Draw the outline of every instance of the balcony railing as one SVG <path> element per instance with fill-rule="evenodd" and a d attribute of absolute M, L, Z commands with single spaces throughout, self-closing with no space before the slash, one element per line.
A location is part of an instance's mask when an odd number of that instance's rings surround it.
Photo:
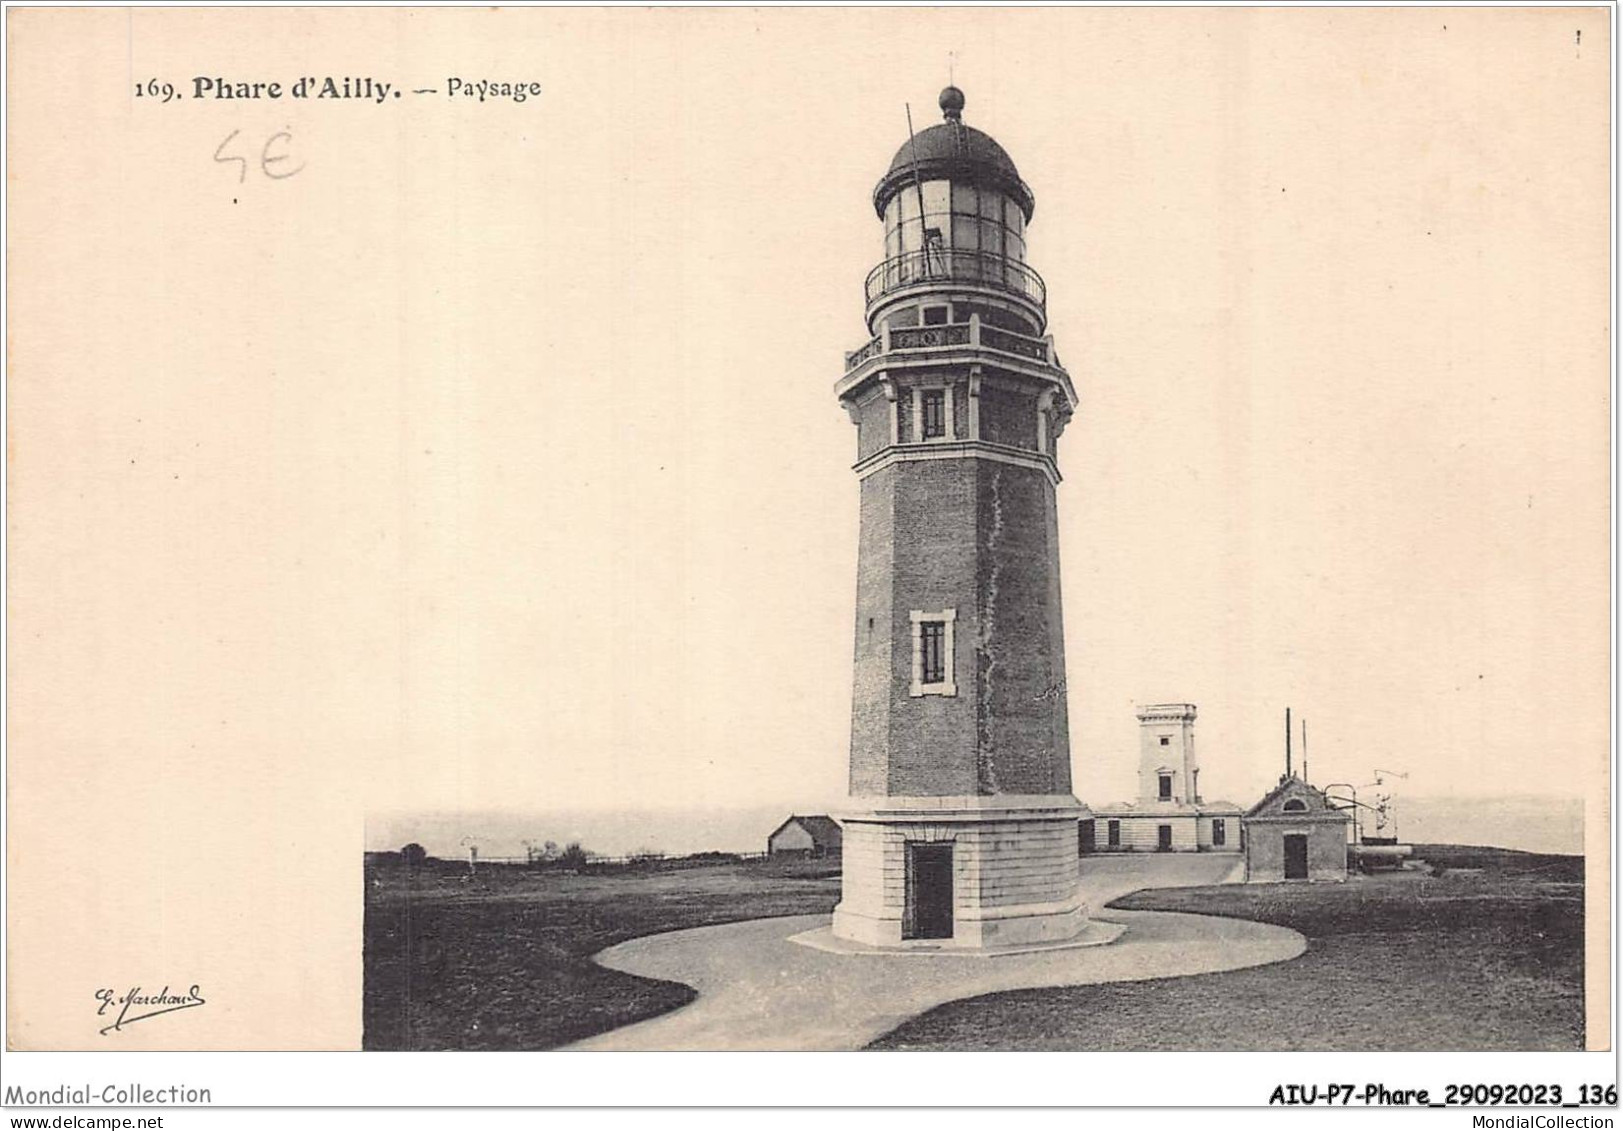
<path fill-rule="evenodd" d="M 909 350 L 935 348 L 956 345 L 969 345 L 971 341 L 971 326 L 967 323 L 958 323 L 893 329 L 890 333 L 892 350 Z"/>
<path fill-rule="evenodd" d="M 1033 338 L 1013 332 L 982 324 L 979 328 L 980 344 L 989 348 L 1022 356 L 1039 361 L 1049 361 L 1049 348 L 1046 340 Z"/>
<path fill-rule="evenodd" d="M 846 367 L 847 372 L 860 365 L 871 357 L 875 356 L 882 352 L 883 339 L 876 335 L 864 346 L 858 350 L 846 353 Z"/>
<path fill-rule="evenodd" d="M 871 271 L 866 280 L 866 301 L 870 306 L 883 296 L 906 288 L 932 283 L 956 283 L 994 288 L 1018 295 L 1033 303 L 1040 309 L 1045 306 L 1046 288 L 1039 274 L 1019 261 L 994 253 L 940 248 L 909 252 L 887 259 Z"/>
<path fill-rule="evenodd" d="M 913 351 L 966 346 L 989 349 L 1057 366 L 1050 339 L 1033 337 L 987 325 L 976 318 L 970 322 L 895 328 L 889 331 L 889 351 Z M 874 337 L 860 348 L 845 354 L 845 370 L 849 373 L 870 360 L 886 352 L 885 335 Z"/>

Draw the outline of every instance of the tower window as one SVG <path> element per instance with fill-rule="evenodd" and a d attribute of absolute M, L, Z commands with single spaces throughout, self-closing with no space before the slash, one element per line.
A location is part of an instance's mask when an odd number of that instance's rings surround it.
<path fill-rule="evenodd" d="M 1172 776 L 1168 774 L 1159 775 L 1159 800 L 1172 800 Z"/>
<path fill-rule="evenodd" d="M 945 677 L 944 656 L 945 622 L 939 621 L 925 621 L 920 624 L 922 659 L 922 682 L 926 684 L 937 684 L 943 682 Z"/>
<path fill-rule="evenodd" d="M 948 609 L 940 612 L 930 613 L 915 611 L 911 612 L 913 656 L 910 694 L 915 697 L 927 695 L 956 695 L 953 654 L 955 609 Z"/>
<path fill-rule="evenodd" d="M 913 425 L 909 436 L 912 443 L 929 442 L 942 439 L 951 440 L 956 438 L 951 388 L 940 385 L 932 387 L 914 385 L 909 398 Z"/>
<path fill-rule="evenodd" d="M 925 440 L 946 436 L 945 409 L 945 394 L 943 389 L 923 391 L 921 398 L 921 435 Z"/>
<path fill-rule="evenodd" d="M 1161 736 L 1158 743 L 1162 746 L 1170 746 L 1170 740 L 1169 736 Z"/>
<path fill-rule="evenodd" d="M 949 320 L 950 307 L 944 306 L 928 306 L 923 308 L 922 323 L 927 326 L 948 324 Z"/>

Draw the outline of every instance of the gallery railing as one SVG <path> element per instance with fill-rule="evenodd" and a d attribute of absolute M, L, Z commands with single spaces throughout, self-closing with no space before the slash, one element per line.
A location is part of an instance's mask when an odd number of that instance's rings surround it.
<path fill-rule="evenodd" d="M 907 288 L 933 282 L 961 283 L 989 287 L 1015 293 L 1043 309 L 1047 290 L 1039 274 L 1021 262 L 995 253 L 941 248 L 908 252 L 886 259 L 869 273 L 865 287 L 866 301 L 870 306 L 882 296 Z"/>
<path fill-rule="evenodd" d="M 974 319 L 970 322 L 927 326 L 901 327 L 890 330 L 888 350 L 893 351 L 909 351 L 966 346 L 989 349 L 1044 363 L 1058 364 L 1057 358 L 1052 354 L 1049 340 L 994 327 Z M 862 347 L 845 355 L 845 370 L 849 372 L 887 351 L 884 334 L 874 337 Z"/>

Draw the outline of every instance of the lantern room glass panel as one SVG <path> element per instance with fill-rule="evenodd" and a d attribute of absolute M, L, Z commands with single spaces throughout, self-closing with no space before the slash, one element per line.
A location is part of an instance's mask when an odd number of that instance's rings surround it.
<path fill-rule="evenodd" d="M 980 246 L 982 250 L 992 255 L 1001 256 L 1005 255 L 1005 230 L 1001 225 L 990 223 L 982 223 L 980 237 L 981 241 Z"/>
<path fill-rule="evenodd" d="M 928 238 L 932 232 L 937 233 L 941 245 L 946 245 L 950 239 L 950 183 L 945 181 L 928 181 L 921 186 L 924 200 L 924 234 Z"/>
<path fill-rule="evenodd" d="M 1006 287 L 1020 279 L 1008 261 L 1025 262 L 1024 218 L 1018 203 L 1001 191 L 973 184 L 933 180 L 904 186 L 885 206 L 885 285 L 888 289 L 935 277 L 983 281 Z M 927 235 L 932 229 L 939 234 L 939 243 L 927 246 Z"/>

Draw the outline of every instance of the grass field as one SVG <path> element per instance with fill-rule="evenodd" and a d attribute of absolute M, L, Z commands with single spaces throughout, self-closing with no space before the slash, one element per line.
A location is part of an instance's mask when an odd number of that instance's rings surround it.
<path fill-rule="evenodd" d="M 1308 953 L 1284 964 L 1193 977 L 1003 993 L 946 1004 L 906 1023 L 869 1047 L 897 1049 L 1208 1049 L 1279 1050 L 1569 1049 L 1582 1047 L 1582 859 L 1484 849 L 1420 846 L 1441 874 L 1368 877 L 1337 885 L 1235 885 L 1136 892 L 1111 906 L 1225 915 L 1291 927 L 1309 937 Z M 366 873 L 363 1047 L 370 1049 L 545 1049 L 664 1013 L 693 999 L 691 988 L 602 969 L 589 956 L 622 940 L 660 932 L 770 916 L 827 913 L 838 899 L 838 866 L 809 861 L 667 862 L 569 872 L 486 865 L 470 881 L 465 865 L 433 862 L 415 871 L 395 862 L 369 861 Z"/>
<path fill-rule="evenodd" d="M 1269 966 L 1193 977 L 993 994 L 942 1005 L 905 1023 L 869 1047 L 891 1049 L 1208 1050 L 1542 1050 L 1583 1048 L 1583 858 L 1448 846 L 1417 846 L 1417 855 L 1440 866 L 1438 876 L 1403 874 L 1358 878 L 1335 885 L 1235 885 L 1135 892 L 1112 903 L 1115 908 L 1215 914 L 1287 926 L 1308 936 L 1308 952 L 1296 960 Z"/>
<path fill-rule="evenodd" d="M 607 970 L 588 961 L 591 953 L 630 938 L 673 930 L 763 917 L 830 912 L 839 897 L 838 867 L 811 861 L 708 862 L 694 867 L 674 862 L 588 869 L 578 874 L 511 866 L 484 866 L 469 880 L 466 865 L 432 861 L 418 869 L 373 860 L 366 867 L 363 974 L 364 1049 L 547 1049 L 657 1015 L 693 1000 L 688 987 Z"/>

